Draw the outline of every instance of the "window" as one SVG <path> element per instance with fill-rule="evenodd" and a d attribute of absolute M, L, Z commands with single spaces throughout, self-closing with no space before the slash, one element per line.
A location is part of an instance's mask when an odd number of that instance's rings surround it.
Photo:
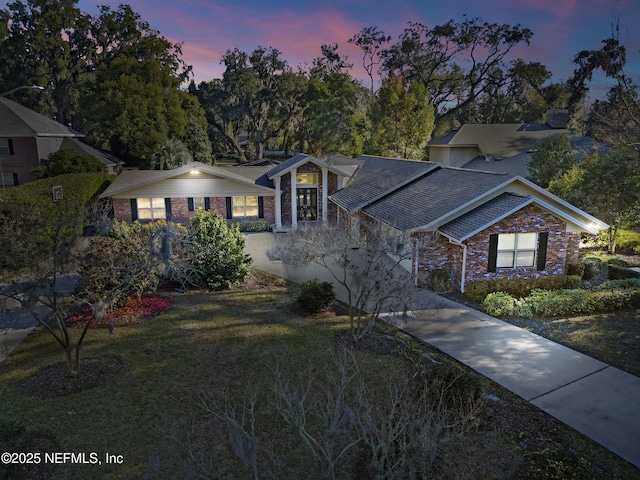
<path fill-rule="evenodd" d="M 0 188 L 4 188 L 17 185 L 17 175 L 13 173 L 0 173 Z"/>
<path fill-rule="evenodd" d="M 13 147 L 12 140 L 10 139 L 4 138 L 0 138 L 0 155 L 13 155 Z"/>
<path fill-rule="evenodd" d="M 194 197 L 193 200 L 194 210 L 204 210 L 205 208 L 205 201 L 204 197 Z"/>
<path fill-rule="evenodd" d="M 300 173 L 302 174 L 297 174 L 296 179 L 296 183 L 299 185 L 317 185 L 318 183 L 318 175 L 315 173 Z"/>
<path fill-rule="evenodd" d="M 243 217 L 259 217 L 258 196 L 233 196 L 232 199 L 232 218 Z"/>
<path fill-rule="evenodd" d="M 137 198 L 137 207 L 138 219 L 143 220 L 147 220 L 166 219 L 166 203 L 164 198 Z"/>
<path fill-rule="evenodd" d="M 536 233 L 511 233 L 509 234 L 499 234 L 498 237 L 496 263 L 496 268 L 533 267 L 535 263 L 536 250 L 538 241 Z"/>

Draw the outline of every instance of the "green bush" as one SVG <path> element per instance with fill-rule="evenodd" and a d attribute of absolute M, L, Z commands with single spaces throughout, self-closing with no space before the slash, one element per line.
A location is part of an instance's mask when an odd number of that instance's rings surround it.
<path fill-rule="evenodd" d="M 228 222 L 232 225 L 237 225 L 240 232 L 263 232 L 268 230 L 268 226 L 266 220 L 255 220 L 251 221 Z"/>
<path fill-rule="evenodd" d="M 577 289 L 552 290 L 534 289 L 527 298 L 517 299 L 503 292 L 499 292 L 488 294 L 483 303 L 486 313 L 496 317 L 506 317 L 519 316 L 525 318 L 529 318 L 533 316 L 550 317 L 584 315 L 599 312 L 610 311 L 631 306 L 640 303 L 640 292 L 632 289 L 605 291 L 593 291 Z"/>
<path fill-rule="evenodd" d="M 516 299 L 507 293 L 503 292 L 495 292 L 487 294 L 483 302 L 483 306 L 487 314 L 496 317 L 510 317 L 518 315 L 516 307 Z"/>
<path fill-rule="evenodd" d="M 583 258 L 584 272 L 582 278 L 586 280 L 592 279 L 598 276 L 602 272 L 605 267 L 605 263 L 602 259 L 592 256 Z"/>
<path fill-rule="evenodd" d="M 431 289 L 435 292 L 445 292 L 451 290 L 451 283 L 450 279 L 451 275 L 448 269 L 435 269 L 429 272 L 429 284 Z"/>
<path fill-rule="evenodd" d="M 190 253 L 188 261 L 197 273 L 195 283 L 200 286 L 215 290 L 222 290 L 245 280 L 251 274 L 251 258 L 244 252 L 244 238 L 240 232 L 237 224 L 229 225 L 223 217 L 216 211 L 208 211 L 200 210 L 191 219 L 188 227 L 191 241 L 194 247 Z"/>
<path fill-rule="evenodd" d="M 634 278 L 638 278 L 638 273 L 634 271 L 627 268 L 627 267 L 616 264 L 608 264 L 608 278 L 611 280 L 630 279 Z"/>
<path fill-rule="evenodd" d="M 473 300 L 481 303 L 488 294 L 498 292 L 505 292 L 516 298 L 520 298 L 528 296 L 533 289 L 544 289 L 551 290 L 573 288 L 579 287 L 581 280 L 580 276 L 572 275 L 553 275 L 534 278 L 502 278 L 483 281 L 476 281 L 468 283 L 465 289 L 465 293 Z"/>
<path fill-rule="evenodd" d="M 333 286 L 330 282 L 321 282 L 317 279 L 304 282 L 301 286 L 300 292 L 296 300 L 296 303 L 299 309 L 312 314 L 317 313 L 325 309 L 334 301 L 335 297 Z"/>
<path fill-rule="evenodd" d="M 606 290 L 629 289 L 635 289 L 640 290 L 640 277 L 634 277 L 636 278 L 619 279 L 613 280 L 609 280 L 605 282 L 598 286 L 597 290 Z"/>

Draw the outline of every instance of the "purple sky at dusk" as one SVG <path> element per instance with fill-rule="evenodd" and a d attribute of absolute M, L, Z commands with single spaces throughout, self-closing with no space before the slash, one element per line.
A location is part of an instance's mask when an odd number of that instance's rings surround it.
<path fill-rule="evenodd" d="M 399 0 L 382 2 L 375 0 L 330 0 L 311 2 L 296 0 L 174 0 L 86 1 L 78 1 L 78 6 L 84 13 L 97 14 L 97 4 L 111 5 L 114 9 L 121 3 L 128 3 L 141 17 L 170 41 L 183 43 L 183 59 L 192 66 L 196 82 L 222 77 L 223 68 L 219 60 L 226 50 L 237 48 L 249 53 L 258 46 L 278 48 L 291 66 L 310 64 L 314 58 L 320 56 L 320 44 L 338 43 L 340 53 L 348 55 L 354 66 L 354 77 L 365 79 L 366 75 L 360 66 L 361 54 L 358 48 L 347 43 L 348 39 L 365 27 L 376 26 L 395 41 L 408 22 L 418 22 L 432 26 L 451 20 L 462 21 L 464 14 L 492 23 L 519 24 L 534 31 L 531 45 L 519 47 L 511 59 L 518 57 L 543 63 L 554 74 L 554 80 L 566 80 L 573 71 L 572 58 L 581 50 L 600 49 L 602 40 L 611 36 L 613 20 L 619 15 L 621 41 L 627 48 L 627 73 L 640 84 L 640 1 L 636 0 L 495 0 L 458 0 L 454 2 L 427 0 Z M 592 85 L 592 93 L 597 96 L 606 87 L 602 78 Z"/>

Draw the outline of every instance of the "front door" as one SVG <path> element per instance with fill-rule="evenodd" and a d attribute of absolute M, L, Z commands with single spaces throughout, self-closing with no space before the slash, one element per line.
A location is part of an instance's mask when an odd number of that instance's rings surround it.
<path fill-rule="evenodd" d="M 317 188 L 297 188 L 297 221 L 308 221 L 317 219 Z"/>

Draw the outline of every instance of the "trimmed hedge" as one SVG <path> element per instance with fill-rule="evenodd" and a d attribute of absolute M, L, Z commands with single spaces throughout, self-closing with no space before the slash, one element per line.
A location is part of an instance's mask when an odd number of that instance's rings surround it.
<path fill-rule="evenodd" d="M 231 225 L 237 225 L 240 232 L 263 232 L 268 230 L 268 226 L 266 220 L 255 220 L 251 221 L 229 221 L 228 223 Z"/>
<path fill-rule="evenodd" d="M 621 308 L 636 306 L 640 299 L 640 290 L 630 289 L 593 291 L 578 289 L 567 289 L 552 291 L 539 289 L 533 290 L 529 296 L 518 299 L 504 292 L 497 292 L 487 295 L 483 303 L 486 313 L 496 317 L 510 317 L 519 316 L 525 318 L 530 318 L 534 316 L 549 317 L 579 315 L 610 311 Z"/>
<path fill-rule="evenodd" d="M 579 287 L 581 281 L 581 277 L 576 275 L 554 275 L 535 278 L 503 278 L 484 281 L 473 281 L 466 285 L 465 292 L 473 301 L 482 302 L 490 293 L 503 292 L 517 298 L 527 297 L 534 289 L 556 290 L 561 289 L 573 289 Z"/>

